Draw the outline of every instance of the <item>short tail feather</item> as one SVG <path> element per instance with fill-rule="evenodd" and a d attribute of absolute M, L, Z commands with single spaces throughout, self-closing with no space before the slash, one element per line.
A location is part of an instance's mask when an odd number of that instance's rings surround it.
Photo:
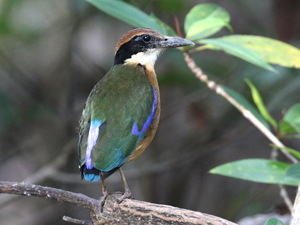
<path fill-rule="evenodd" d="M 84 164 L 81 168 L 81 176 L 82 180 L 84 178 L 86 179 L 84 180 L 91 181 L 95 182 L 99 180 L 100 176 L 100 171 L 94 168 L 90 169 L 87 169 L 85 165 Z"/>
<path fill-rule="evenodd" d="M 100 177 L 102 181 L 103 180 L 104 180 L 111 175 L 117 170 L 120 168 L 118 167 L 117 167 L 112 170 L 105 172 L 107 171 L 101 171 L 95 168 L 89 169 L 88 170 L 85 164 L 81 167 L 80 172 L 81 170 L 81 176 L 82 180 L 84 178 L 85 180 L 95 182 L 99 180 Z"/>

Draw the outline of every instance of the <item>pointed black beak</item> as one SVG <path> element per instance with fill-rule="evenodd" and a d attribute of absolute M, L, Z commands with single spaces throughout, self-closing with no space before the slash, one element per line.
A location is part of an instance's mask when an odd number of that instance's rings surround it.
<path fill-rule="evenodd" d="M 182 38 L 166 36 L 165 37 L 164 39 L 159 41 L 155 43 L 155 47 L 158 48 L 162 48 L 179 47 L 191 45 L 196 45 L 193 42 Z"/>

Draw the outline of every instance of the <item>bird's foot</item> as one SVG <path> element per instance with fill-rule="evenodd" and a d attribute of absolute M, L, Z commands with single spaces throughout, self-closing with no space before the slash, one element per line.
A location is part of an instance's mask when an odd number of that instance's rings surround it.
<path fill-rule="evenodd" d="M 129 188 L 123 172 L 121 168 L 119 168 L 120 173 L 121 177 L 122 180 L 124 184 L 125 190 L 124 194 L 118 199 L 117 203 L 120 204 L 124 199 L 128 198 L 132 198 L 132 196 L 131 192 Z"/>
<path fill-rule="evenodd" d="M 107 198 L 110 194 L 110 193 L 106 191 L 107 192 L 103 192 L 103 196 L 102 197 L 101 196 L 99 200 L 100 202 L 101 212 L 103 212 L 103 207 Z"/>
<path fill-rule="evenodd" d="M 127 190 L 126 190 L 122 196 L 117 200 L 118 205 L 119 204 L 125 199 L 131 199 L 132 198 L 132 194 L 129 189 Z"/>

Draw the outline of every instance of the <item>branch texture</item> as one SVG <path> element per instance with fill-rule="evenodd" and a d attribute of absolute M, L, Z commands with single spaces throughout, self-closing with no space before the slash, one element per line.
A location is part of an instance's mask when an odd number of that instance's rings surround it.
<path fill-rule="evenodd" d="M 187 224 L 208 225 L 237 225 L 237 224 L 215 216 L 189 210 L 177 208 L 172 206 L 155 204 L 131 199 L 126 199 L 120 204 L 116 203 L 122 194 L 115 193 L 109 196 L 104 205 L 102 213 L 98 200 L 85 196 L 86 195 L 38 185 L 13 182 L 6 182 L 0 181 L 0 193 L 13 194 L 28 196 L 33 196 L 53 199 L 53 200 L 65 202 L 77 205 L 77 206 L 89 209 L 91 212 L 91 218 L 92 222 L 84 220 L 75 219 L 68 217 L 63 217 L 66 221 L 78 224 L 92 224 L 96 225 L 105 224 L 113 224 L 117 225 L 132 224 L 154 224 L 161 225 L 174 224 L 183 225 Z"/>

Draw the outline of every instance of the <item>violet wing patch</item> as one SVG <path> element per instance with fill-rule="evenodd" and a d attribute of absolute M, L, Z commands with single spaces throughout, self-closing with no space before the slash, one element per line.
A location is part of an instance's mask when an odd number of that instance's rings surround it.
<path fill-rule="evenodd" d="M 132 133 L 135 135 L 144 135 L 147 130 L 150 126 L 153 121 L 155 114 L 155 109 L 157 105 L 157 95 L 155 89 L 156 88 L 153 88 L 154 94 L 154 101 L 152 107 L 152 111 L 147 120 L 143 126 L 142 130 L 140 131 L 138 131 L 138 128 L 136 123 L 135 122 L 132 128 Z"/>

